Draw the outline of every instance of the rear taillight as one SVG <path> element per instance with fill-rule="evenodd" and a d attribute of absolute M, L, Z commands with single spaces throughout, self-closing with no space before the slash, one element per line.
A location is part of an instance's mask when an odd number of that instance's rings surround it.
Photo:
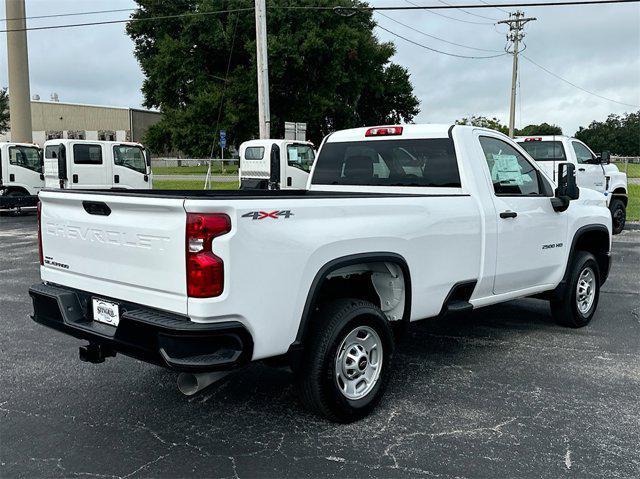
<path fill-rule="evenodd" d="M 231 230 L 231 222 L 229 216 L 222 214 L 188 213 L 186 223 L 186 262 L 187 292 L 188 296 L 202 298 L 219 296 L 224 290 L 224 265 L 223 260 L 214 254 L 212 250 L 213 239 L 227 233 Z"/>
<path fill-rule="evenodd" d="M 40 265 L 44 265 L 43 256 L 42 238 L 41 219 L 41 213 L 42 203 L 38 200 L 37 207 L 37 213 L 38 227 L 37 231 L 38 233 L 38 237 L 39 257 Z"/>
<path fill-rule="evenodd" d="M 365 134 L 366 137 L 377 136 L 392 136 L 401 135 L 403 131 L 403 127 L 399 126 L 392 126 L 390 127 L 376 127 L 368 129 Z"/>

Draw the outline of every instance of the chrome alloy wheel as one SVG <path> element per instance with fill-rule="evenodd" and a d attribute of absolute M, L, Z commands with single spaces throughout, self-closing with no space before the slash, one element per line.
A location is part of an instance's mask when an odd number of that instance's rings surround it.
<path fill-rule="evenodd" d="M 368 326 L 358 326 L 349 333 L 341 343 L 336 353 L 335 364 L 335 376 L 338 387 L 343 395 L 348 399 L 355 400 L 364 398 L 374 387 L 380 376 L 383 360 L 383 351 L 382 342 L 376 331 Z"/>
<path fill-rule="evenodd" d="M 594 302 L 596 293 L 596 278 L 592 269 L 588 267 L 581 271 L 577 284 L 576 297 L 577 307 L 580 313 L 584 315 L 587 315 L 591 308 Z"/>

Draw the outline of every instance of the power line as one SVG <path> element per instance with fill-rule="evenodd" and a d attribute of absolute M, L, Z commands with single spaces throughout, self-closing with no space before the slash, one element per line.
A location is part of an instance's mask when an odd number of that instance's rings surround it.
<path fill-rule="evenodd" d="M 415 45 L 433 52 L 442 54 L 458 58 L 473 59 L 487 59 L 499 57 L 507 55 L 507 53 L 500 53 L 495 55 L 483 56 L 469 56 L 456 54 L 442 51 L 425 45 L 417 42 L 401 35 L 386 28 L 376 24 L 376 27 L 389 33 L 397 37 Z"/>
<path fill-rule="evenodd" d="M 26 20 L 35 19 L 52 18 L 61 17 L 80 16 L 97 14 L 110 13 L 117 13 L 137 10 L 134 8 L 128 8 L 124 9 L 116 9 L 104 10 L 81 12 L 74 12 L 59 14 L 50 14 L 46 15 L 30 16 L 11 18 L 4 18 L 0 19 L 0 21 L 5 21 Z"/>
<path fill-rule="evenodd" d="M 481 22 L 471 21 L 449 16 L 439 12 L 428 10 L 425 11 L 427 12 L 447 19 L 456 21 L 469 24 L 482 25 L 491 25 L 494 23 L 485 22 Z M 416 6 L 421 6 L 409 0 L 405 0 L 405 2 L 411 5 Z"/>
<path fill-rule="evenodd" d="M 453 42 L 447 40 L 425 32 L 418 29 L 409 25 L 399 21 L 381 12 L 376 13 L 398 24 L 423 35 L 443 42 L 449 44 L 478 51 L 493 52 L 495 53 L 500 52 L 499 50 L 485 49 L 457 43 Z"/>
<path fill-rule="evenodd" d="M 227 13 L 232 13 L 249 11 L 253 11 L 253 7 L 248 7 L 246 8 L 242 8 L 204 12 L 195 12 L 182 14 L 159 16 L 143 18 L 133 18 L 117 20 L 91 22 L 72 24 L 65 24 L 49 26 L 20 28 L 16 29 L 8 29 L 0 30 L 0 33 L 24 31 L 31 31 L 55 29 L 102 25 L 135 22 L 153 21 L 160 20 L 181 18 L 199 16 L 206 16 Z"/>
<path fill-rule="evenodd" d="M 462 8 L 450 4 L 443 0 L 436 0 L 439 2 L 445 5 L 452 6 L 469 15 L 475 16 L 476 17 L 493 21 L 498 21 L 498 19 L 493 18 L 467 11 Z"/>
<path fill-rule="evenodd" d="M 494 8 L 505 13 L 510 13 L 509 11 L 497 6 L 492 6 L 492 8 Z M 482 3 L 488 6 L 490 5 L 487 1 L 483 0 L 478 0 Z"/>
<path fill-rule="evenodd" d="M 521 56 L 529 62 L 541 69 L 550 75 L 580 90 L 593 96 L 612 102 L 626 106 L 636 108 L 640 108 L 640 105 L 636 105 L 618 101 L 604 96 L 588 90 L 580 86 L 575 84 L 568 80 L 558 75 L 541 65 L 537 63 L 528 57 L 523 54 Z"/>

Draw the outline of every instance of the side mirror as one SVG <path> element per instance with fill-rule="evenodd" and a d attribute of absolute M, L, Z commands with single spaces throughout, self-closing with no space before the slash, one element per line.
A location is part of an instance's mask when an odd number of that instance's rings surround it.
<path fill-rule="evenodd" d="M 575 173 L 575 164 L 564 162 L 558 164 L 558 184 L 555 191 L 555 195 L 551 200 L 554 210 L 558 212 L 564 211 L 568 208 L 570 200 L 575 200 L 579 198 L 579 189 L 577 185 Z"/>
<path fill-rule="evenodd" d="M 146 164 L 150 172 L 151 164 L 151 153 L 149 149 L 145 147 L 144 151 L 146 160 Z"/>
<path fill-rule="evenodd" d="M 603 151 L 600 156 L 601 160 L 601 162 L 605 164 L 609 164 L 611 160 L 611 156 L 609 151 Z"/>
<path fill-rule="evenodd" d="M 61 180 L 68 180 L 67 172 L 66 151 L 65 146 L 61 144 L 58 148 L 58 178 Z"/>

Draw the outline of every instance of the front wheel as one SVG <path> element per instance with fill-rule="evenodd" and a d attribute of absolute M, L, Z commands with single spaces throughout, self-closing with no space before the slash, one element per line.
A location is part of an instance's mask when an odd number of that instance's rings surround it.
<path fill-rule="evenodd" d="M 590 322 L 594 315 L 598 304 L 600 288 L 600 274 L 598 264 L 593 255 L 584 251 L 577 251 L 569 267 L 569 277 L 563 295 L 560 299 L 551 301 L 551 308 L 552 314 L 557 323 L 561 325 L 576 328 L 585 326 Z"/>
<path fill-rule="evenodd" d="M 295 369 L 302 400 L 305 406 L 312 411 L 336 422 L 352 422 L 368 415 L 381 400 L 389 378 L 390 365 L 394 350 L 393 334 L 387 319 L 382 311 L 370 302 L 354 299 L 341 299 L 332 302 L 321 308 L 314 317 L 314 328 L 302 362 Z"/>
<path fill-rule="evenodd" d="M 622 232 L 625 226 L 626 222 L 626 208 L 623 201 L 617 198 L 613 198 L 610 204 L 610 208 L 612 219 L 612 233 L 616 235 Z"/>

